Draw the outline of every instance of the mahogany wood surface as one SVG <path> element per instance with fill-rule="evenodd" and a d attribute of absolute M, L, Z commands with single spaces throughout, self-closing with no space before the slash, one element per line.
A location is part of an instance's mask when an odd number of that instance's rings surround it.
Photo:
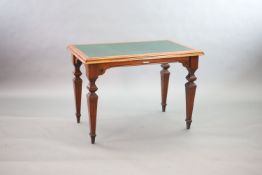
<path fill-rule="evenodd" d="M 91 66 L 89 65 L 85 65 L 86 71 L 86 75 L 89 81 L 89 86 L 88 84 L 87 89 L 89 90 L 89 94 L 88 92 L 87 96 L 88 109 L 89 119 L 90 131 L 91 143 L 93 144 L 95 143 L 96 131 L 96 126 L 97 110 L 98 96 L 96 93 L 97 89 L 98 89 L 95 83 L 98 77 L 97 71 L 96 67 Z"/>
<path fill-rule="evenodd" d="M 183 65 L 187 68 L 188 72 L 188 76 L 187 74 L 186 79 L 189 81 L 185 84 L 186 100 L 186 120 L 187 129 L 190 129 L 191 124 L 192 120 L 192 115 L 194 103 L 194 101 L 196 89 L 197 85 L 193 82 L 197 79 L 195 75 L 194 74 L 198 67 L 198 57 L 191 57 L 187 63 Z"/>
<path fill-rule="evenodd" d="M 137 54 L 127 55 L 121 55 L 121 53 L 129 52 L 127 49 L 129 45 L 125 43 L 125 50 L 121 50 L 121 42 L 115 48 L 120 48 L 120 55 L 112 55 L 101 57 L 89 57 L 75 46 L 71 44 L 69 47 L 72 57 L 74 68 L 74 74 L 75 78 L 73 79 L 75 99 L 76 113 L 77 122 L 80 123 L 81 109 L 81 102 L 82 80 L 80 77 L 82 73 L 80 70 L 81 64 L 84 64 L 86 72 L 86 76 L 90 84 L 87 86 L 88 92 L 87 96 L 88 108 L 90 131 L 91 143 L 95 144 L 97 115 L 98 95 L 95 93 L 98 89 L 95 83 L 97 79 L 100 75 L 104 74 L 106 70 L 113 67 L 134 66 L 152 64 L 161 64 L 162 70 L 160 71 L 161 83 L 161 100 L 162 110 L 164 113 L 166 109 L 169 78 L 170 73 L 168 70 L 170 66 L 168 63 L 178 62 L 182 64 L 188 71 L 186 78 L 188 82 L 185 84 L 186 100 L 186 123 L 187 129 L 190 129 L 192 121 L 192 116 L 196 89 L 196 85 L 194 82 L 196 79 L 195 72 L 198 67 L 198 57 L 204 54 L 202 51 L 193 49 L 174 43 L 163 43 L 168 44 L 168 49 L 162 48 L 163 50 L 167 50 L 169 51 L 157 53 L 159 52 L 146 53 L 148 50 L 130 47 Z M 103 51 L 103 48 L 107 46 L 104 43 L 102 48 L 99 44 L 99 51 Z M 113 50 L 106 51 L 109 53 L 118 53 L 118 50 Z M 157 51 L 161 49 L 157 49 L 157 45 L 153 45 Z M 149 51 L 154 50 L 149 47 L 146 47 Z M 143 43 L 142 47 L 147 46 L 147 43 Z M 152 42 L 149 42 L 148 46 L 152 46 Z M 155 40 L 153 44 L 159 44 Z M 112 47 L 112 44 L 107 45 Z M 140 44 L 135 44 L 136 47 Z M 174 51 L 171 50 L 174 46 Z M 137 53 L 135 49 L 139 50 Z M 90 47 L 88 44 L 86 47 Z M 143 51 L 143 54 L 139 53 Z"/>
<path fill-rule="evenodd" d="M 162 103 L 161 101 L 162 108 L 162 112 L 165 112 L 166 109 L 166 105 L 168 89 L 169 78 L 170 72 L 169 73 L 168 68 L 171 66 L 167 63 L 163 64 L 160 66 L 163 68 L 160 72 L 161 76 L 161 95 Z"/>
<path fill-rule="evenodd" d="M 72 57 L 72 61 L 75 69 L 73 73 L 74 73 L 75 78 L 73 79 L 74 93 L 75 97 L 75 101 L 76 115 L 77 123 L 80 123 L 81 111 L 81 102 L 82 86 L 82 79 L 80 77 L 82 74 L 80 70 L 80 67 L 82 64 L 83 63 L 79 60 L 73 55 Z"/>

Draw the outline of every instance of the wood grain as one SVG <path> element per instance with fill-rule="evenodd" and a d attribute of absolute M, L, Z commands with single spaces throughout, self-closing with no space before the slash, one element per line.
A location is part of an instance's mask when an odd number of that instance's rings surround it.
<path fill-rule="evenodd" d="M 197 85 L 193 82 L 197 79 L 195 75 L 196 74 L 194 74 L 198 67 L 198 57 L 190 57 L 190 58 L 187 64 L 184 64 L 188 71 L 188 76 L 187 74 L 186 79 L 189 81 L 185 84 L 186 100 L 186 120 L 187 129 L 191 129 L 190 128 L 192 121 L 192 117 L 194 102 L 196 90 Z"/>
<path fill-rule="evenodd" d="M 168 89 L 169 80 L 170 72 L 168 70 L 170 66 L 168 63 L 165 63 L 161 65 L 162 69 L 160 72 L 161 78 L 161 95 L 162 103 L 161 101 L 162 108 L 162 112 L 165 112 L 166 108 L 166 105 Z"/>
<path fill-rule="evenodd" d="M 86 71 L 86 75 L 89 81 L 89 86 L 88 84 L 87 88 L 89 92 L 87 95 L 88 112 L 89 116 L 89 120 L 90 132 L 89 134 L 91 138 L 91 143 L 93 144 L 95 143 L 96 131 L 97 110 L 98 96 L 96 93 L 97 89 L 98 89 L 95 83 L 98 77 L 97 69 L 95 66 L 91 65 L 85 65 Z"/>
<path fill-rule="evenodd" d="M 74 66 L 74 73 L 73 71 L 74 76 L 73 83 L 74 90 L 75 102 L 76 114 L 77 123 L 80 123 L 81 111 L 81 102 L 82 86 L 82 79 L 80 77 L 82 74 L 80 70 L 80 68 L 82 64 L 82 62 L 78 60 L 75 56 L 72 56 L 72 62 Z"/>

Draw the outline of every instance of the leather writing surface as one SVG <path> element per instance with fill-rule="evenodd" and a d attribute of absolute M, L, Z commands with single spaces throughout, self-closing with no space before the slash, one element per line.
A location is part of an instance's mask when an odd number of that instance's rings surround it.
<path fill-rule="evenodd" d="M 102 44 L 95 44 L 79 45 L 75 45 L 75 47 L 79 49 L 82 52 L 89 57 L 105 57 L 109 56 L 130 55 L 137 54 L 156 53 L 169 52 L 186 51 L 194 50 L 192 49 L 167 40 L 162 40 L 164 41 L 155 41 L 135 42 L 120 43 Z"/>

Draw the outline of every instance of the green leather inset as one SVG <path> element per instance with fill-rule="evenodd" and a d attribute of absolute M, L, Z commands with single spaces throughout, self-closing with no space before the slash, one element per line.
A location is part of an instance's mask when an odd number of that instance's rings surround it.
<path fill-rule="evenodd" d="M 155 41 L 135 42 L 120 43 L 102 44 L 95 44 L 79 45 L 75 45 L 76 49 L 77 48 L 89 57 L 103 57 L 110 56 L 129 55 L 138 54 L 155 53 L 166 52 L 187 51 L 192 50 L 192 49 L 175 43 L 167 40 L 164 40 L 160 41 Z"/>

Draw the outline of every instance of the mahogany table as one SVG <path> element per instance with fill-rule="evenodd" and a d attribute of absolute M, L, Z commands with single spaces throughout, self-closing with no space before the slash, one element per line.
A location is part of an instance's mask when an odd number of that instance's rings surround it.
<path fill-rule="evenodd" d="M 77 123 L 80 123 L 80 117 L 82 85 L 80 66 L 84 63 L 87 78 L 89 81 L 89 86 L 86 88 L 90 91 L 87 95 L 90 130 L 91 143 L 94 144 L 96 135 L 96 126 L 97 110 L 98 96 L 96 92 L 98 88 L 95 83 L 97 79 L 100 75 L 104 74 L 106 70 L 113 67 L 128 66 L 134 66 L 152 64 L 161 64 L 162 69 L 160 73 L 161 77 L 161 83 L 162 111 L 165 112 L 169 78 L 169 73 L 168 68 L 170 67 L 168 63 L 175 62 L 183 63 L 181 64 L 188 69 L 188 74 L 186 78 L 188 82 L 185 84 L 186 102 L 186 123 L 187 129 L 189 129 L 192 121 L 192 116 L 196 86 L 194 82 L 197 78 L 194 74 L 198 67 L 198 57 L 204 54 L 202 51 L 193 49 L 167 40 L 155 41 L 135 42 L 121 43 L 99 44 L 75 45 L 71 45 L 68 47 L 72 55 L 72 60 L 74 67 L 74 77 L 73 81 L 75 98 L 76 115 Z"/>

